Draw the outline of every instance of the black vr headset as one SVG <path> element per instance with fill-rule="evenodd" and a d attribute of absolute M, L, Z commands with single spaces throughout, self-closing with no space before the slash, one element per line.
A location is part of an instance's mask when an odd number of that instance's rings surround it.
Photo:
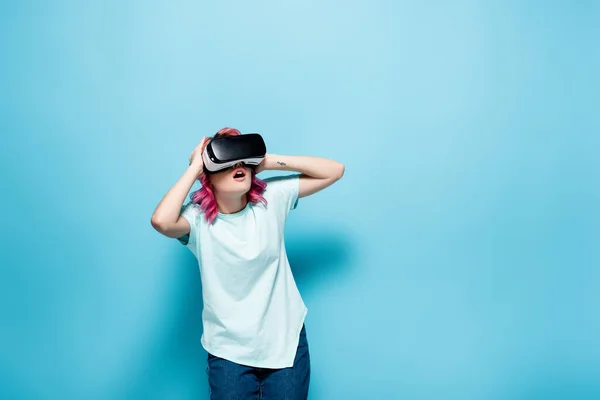
<path fill-rule="evenodd" d="M 250 167 L 255 167 L 262 162 L 266 154 L 266 146 L 263 139 L 259 133 L 250 133 L 236 136 L 228 136 L 211 139 L 206 146 L 202 154 L 204 165 L 204 169 L 209 173 L 213 173 L 227 169 L 241 162 Z"/>

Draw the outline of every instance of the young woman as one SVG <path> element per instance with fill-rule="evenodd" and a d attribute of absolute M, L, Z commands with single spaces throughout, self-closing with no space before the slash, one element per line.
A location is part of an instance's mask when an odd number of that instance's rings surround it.
<path fill-rule="evenodd" d="M 170 189 L 160 202 L 152 215 L 151 225 L 164 236 L 177 239 L 191 251 L 198 260 L 203 291 L 203 334 L 200 342 L 208 353 L 207 369 L 211 400 L 232 399 L 298 400 L 307 398 L 310 378 L 310 356 L 304 323 L 307 310 L 295 283 L 288 261 L 284 244 L 284 225 L 289 212 L 297 207 L 298 199 L 327 188 L 343 176 L 345 166 L 336 161 L 316 157 L 267 154 L 263 162 L 254 168 L 239 163 L 229 169 L 209 174 L 205 172 L 201 155 L 208 139 L 204 137 L 189 158 L 189 166 L 183 175 Z M 260 180 L 255 174 L 265 170 L 293 171 L 297 173 Z M 191 203 L 182 204 L 197 178 L 202 187 L 191 195 Z M 242 134 L 235 128 L 222 128 L 214 137 Z"/>

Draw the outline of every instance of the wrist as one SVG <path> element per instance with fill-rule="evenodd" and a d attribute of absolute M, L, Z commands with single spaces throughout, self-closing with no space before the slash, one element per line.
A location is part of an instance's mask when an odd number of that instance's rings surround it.
<path fill-rule="evenodd" d="M 272 170 L 283 170 L 287 169 L 287 164 L 285 160 L 285 157 L 277 154 L 267 154 L 266 159 L 266 168 Z"/>
<path fill-rule="evenodd" d="M 194 175 L 196 179 L 200 178 L 204 171 L 203 170 L 203 165 L 200 165 L 193 163 L 188 166 L 188 171 Z"/>

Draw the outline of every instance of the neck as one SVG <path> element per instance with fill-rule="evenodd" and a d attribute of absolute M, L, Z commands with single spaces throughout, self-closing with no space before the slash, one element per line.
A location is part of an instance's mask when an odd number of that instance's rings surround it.
<path fill-rule="evenodd" d="M 232 214 L 240 211 L 248 204 L 247 195 L 242 195 L 244 196 L 226 197 L 216 196 L 217 207 L 221 213 L 226 214 Z"/>

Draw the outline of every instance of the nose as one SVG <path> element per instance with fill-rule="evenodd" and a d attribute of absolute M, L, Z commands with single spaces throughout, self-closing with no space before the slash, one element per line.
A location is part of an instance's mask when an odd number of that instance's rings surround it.
<path fill-rule="evenodd" d="M 243 162 L 239 162 L 235 164 L 234 167 L 235 168 L 239 168 L 244 167 L 244 163 Z"/>

